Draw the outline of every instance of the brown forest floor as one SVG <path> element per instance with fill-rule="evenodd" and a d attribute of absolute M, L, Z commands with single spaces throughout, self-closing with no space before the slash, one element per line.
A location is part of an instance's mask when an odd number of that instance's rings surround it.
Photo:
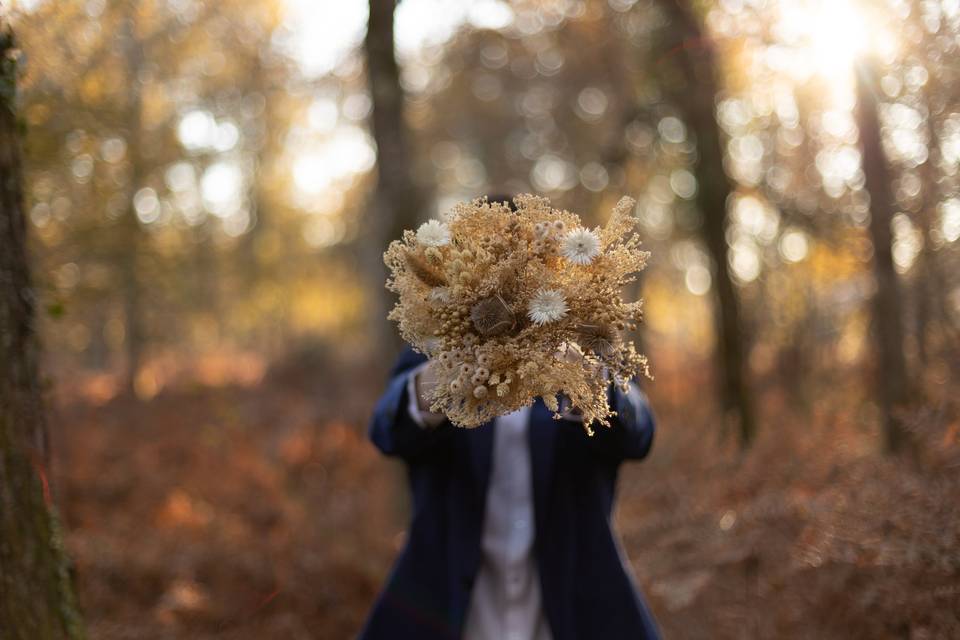
<path fill-rule="evenodd" d="M 405 490 L 401 467 L 384 461 L 366 440 L 361 420 L 375 391 L 325 385 L 323 370 L 291 366 L 271 372 L 257 386 L 187 387 L 164 392 L 144 404 L 118 398 L 100 404 L 61 393 L 52 431 L 56 448 L 55 481 L 91 639 L 180 639 L 349 638 L 355 635 L 403 539 Z M 922 446 L 913 460 L 878 456 L 871 412 L 858 407 L 856 383 L 833 386 L 804 418 L 773 390 L 761 394 L 763 434 L 751 452 L 742 456 L 719 438 L 720 428 L 702 399 L 709 382 L 662 368 L 650 389 L 660 426 L 651 458 L 623 468 L 616 526 L 645 594 L 667 638 L 960 638 L 960 421 L 956 406 L 944 401 L 914 419 Z M 369 380 L 370 375 L 341 373 L 340 379 Z"/>

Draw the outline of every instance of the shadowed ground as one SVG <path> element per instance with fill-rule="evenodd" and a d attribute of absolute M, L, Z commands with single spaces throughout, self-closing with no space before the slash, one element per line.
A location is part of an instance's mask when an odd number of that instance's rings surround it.
<path fill-rule="evenodd" d="M 57 488 L 64 508 L 81 600 L 93 638 L 348 638 L 356 632 L 403 538 L 405 493 L 400 466 L 385 462 L 365 439 L 362 417 L 377 390 L 324 385 L 323 373 L 293 365 L 271 371 L 254 386 L 196 387 L 165 391 L 142 405 L 115 398 L 102 404 L 63 394 L 55 422 L 58 447 Z M 823 396 L 810 417 L 800 419 L 772 392 L 763 397 L 763 432 L 754 450 L 741 459 L 732 444 L 721 444 L 709 405 L 695 401 L 710 382 L 690 373 L 706 367 L 672 371 L 662 363 L 650 392 L 661 422 L 652 457 L 644 464 L 624 467 L 616 524 L 641 586 L 668 638 L 942 638 L 960 635 L 960 524 L 953 511 L 960 498 L 957 407 L 942 403 L 941 413 L 917 418 L 923 443 L 917 464 L 881 458 L 872 451 L 878 438 L 862 415 L 851 415 L 849 398 L 859 393 L 856 382 L 834 387 L 835 397 Z"/>

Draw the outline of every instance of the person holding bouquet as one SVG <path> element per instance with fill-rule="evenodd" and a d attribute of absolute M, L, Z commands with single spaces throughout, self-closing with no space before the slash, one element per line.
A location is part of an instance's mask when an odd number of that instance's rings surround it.
<path fill-rule="evenodd" d="M 401 332 L 429 357 L 408 348 L 400 357 L 370 422 L 370 438 L 383 453 L 406 462 L 412 498 L 412 520 L 405 545 L 360 635 L 361 640 L 603 640 L 659 638 L 657 627 L 638 590 L 610 524 L 620 464 L 648 456 L 654 438 L 654 419 L 645 395 L 627 373 L 641 361 L 614 328 L 597 331 L 596 327 L 625 321 L 617 312 L 583 306 L 577 279 L 604 280 L 599 271 L 577 271 L 560 256 L 536 257 L 545 219 L 533 215 L 530 228 L 515 227 L 520 249 L 511 246 L 497 261 L 501 266 L 522 249 L 557 273 L 550 289 L 563 296 L 563 314 L 538 324 L 536 293 L 524 293 L 522 284 L 495 289 L 504 329 L 491 332 L 489 319 L 475 310 L 493 298 L 487 290 L 454 289 L 453 295 L 470 298 L 474 307 L 456 315 L 443 310 L 451 296 L 434 295 L 438 286 L 453 287 L 450 269 L 436 259 L 436 279 L 400 292 L 401 304 L 435 300 L 433 311 L 400 311 Z M 623 245 L 597 231 L 597 254 L 619 251 Z M 513 269 L 514 280 L 535 272 L 539 284 L 545 280 L 542 267 Z M 454 232 L 449 239 L 456 260 L 469 252 Z M 407 237 L 405 251 L 416 250 L 415 241 Z M 574 230 L 557 239 L 561 248 Z M 497 205 L 478 200 L 474 207 Z M 416 322 L 427 323 L 419 334 Z"/>

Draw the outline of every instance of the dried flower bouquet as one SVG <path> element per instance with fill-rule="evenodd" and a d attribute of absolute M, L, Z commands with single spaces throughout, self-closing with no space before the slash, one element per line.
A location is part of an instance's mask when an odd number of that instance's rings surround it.
<path fill-rule="evenodd" d="M 642 300 L 627 302 L 622 297 L 622 287 L 644 268 L 649 254 L 639 248 L 632 198 L 621 198 L 603 229 L 586 229 L 576 214 L 552 208 L 548 199 L 525 194 L 515 198 L 516 212 L 504 203 L 477 200 L 456 205 L 442 221 L 430 220 L 391 244 L 383 257 L 391 273 L 386 286 L 400 297 L 389 318 L 397 322 L 403 338 L 435 362 L 439 381 L 431 397 L 432 410 L 442 412 L 456 425 L 471 428 L 530 404 L 539 395 L 556 414 L 558 394 L 565 394 L 583 413 L 584 425 L 590 434 L 593 421 L 608 426 L 612 414 L 606 391 L 611 380 L 624 389 L 631 377 L 648 373 L 647 361 L 622 334 L 634 328 L 642 316 Z"/>

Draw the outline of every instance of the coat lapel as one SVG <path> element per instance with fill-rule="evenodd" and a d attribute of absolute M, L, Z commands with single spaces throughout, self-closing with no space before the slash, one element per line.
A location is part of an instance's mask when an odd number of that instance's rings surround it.
<path fill-rule="evenodd" d="M 536 525 L 538 533 L 544 531 L 547 520 L 548 501 L 552 479 L 556 438 L 559 424 L 552 417 L 552 413 L 545 405 L 541 399 L 537 399 L 533 405 L 530 417 L 530 426 L 528 434 L 531 458 L 531 468 L 533 480 L 534 505 Z"/>
<path fill-rule="evenodd" d="M 495 430 L 496 426 L 495 421 L 491 421 L 467 432 L 467 437 L 473 439 L 469 447 L 470 461 L 473 468 L 473 476 L 476 481 L 476 497 L 479 502 L 481 514 L 486 503 L 486 496 L 492 468 L 492 454 Z"/>

